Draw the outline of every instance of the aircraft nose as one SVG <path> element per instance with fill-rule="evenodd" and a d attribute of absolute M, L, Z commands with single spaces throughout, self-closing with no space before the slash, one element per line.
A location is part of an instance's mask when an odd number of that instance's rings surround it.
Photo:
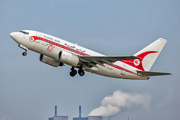
<path fill-rule="evenodd" d="M 13 33 L 10 33 L 11 38 L 15 40 L 17 35 L 17 33 L 15 32 L 11 32 Z"/>
<path fill-rule="evenodd" d="M 18 41 L 18 32 L 14 32 L 10 33 L 11 38 L 16 42 L 18 43 L 19 39 Z"/>

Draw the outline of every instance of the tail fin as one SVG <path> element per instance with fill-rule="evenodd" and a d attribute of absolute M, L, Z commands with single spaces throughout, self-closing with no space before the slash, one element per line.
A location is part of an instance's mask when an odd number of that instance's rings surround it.
<path fill-rule="evenodd" d="M 164 38 L 159 38 L 159 39 L 155 41 L 135 54 L 134 55 L 134 56 L 139 57 L 140 57 L 139 59 L 129 60 L 121 61 L 136 68 L 143 71 L 149 71 L 156 59 L 160 53 L 165 44 L 166 44 L 167 40 L 163 39 Z"/>

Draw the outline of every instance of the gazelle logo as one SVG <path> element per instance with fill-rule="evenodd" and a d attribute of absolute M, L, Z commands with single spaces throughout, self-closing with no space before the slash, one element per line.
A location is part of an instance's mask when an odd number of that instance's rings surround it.
<path fill-rule="evenodd" d="M 29 39 L 30 42 L 34 42 L 34 37 L 31 36 Z"/>
<path fill-rule="evenodd" d="M 137 59 L 134 60 L 134 65 L 137 66 L 140 64 L 140 61 Z"/>
<path fill-rule="evenodd" d="M 49 46 L 46 50 L 46 51 L 50 52 L 56 47 L 51 44 L 49 44 Z"/>

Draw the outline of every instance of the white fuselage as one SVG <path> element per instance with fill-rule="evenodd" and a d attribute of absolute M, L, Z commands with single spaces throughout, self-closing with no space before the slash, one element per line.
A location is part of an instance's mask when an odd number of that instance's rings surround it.
<path fill-rule="evenodd" d="M 11 33 L 11 36 L 18 44 L 23 46 L 25 50 L 29 49 L 31 50 L 39 53 L 45 55 L 54 59 L 56 59 L 54 55 L 57 54 L 58 54 L 59 51 L 65 51 L 73 54 L 77 56 L 104 56 L 104 55 L 93 51 L 88 49 L 61 39 L 47 34 L 35 31 L 28 30 L 24 30 L 28 32 L 28 34 L 24 34 L 21 32 L 15 32 Z M 137 73 L 137 69 L 132 66 L 131 66 L 120 61 L 116 61 L 115 63 L 114 61 L 115 66 L 108 64 L 104 64 L 104 66 L 97 64 L 94 67 L 90 68 L 84 67 L 83 70 L 105 76 L 117 78 L 128 79 L 135 79 L 146 80 L 150 77 L 146 76 L 143 76 Z"/>

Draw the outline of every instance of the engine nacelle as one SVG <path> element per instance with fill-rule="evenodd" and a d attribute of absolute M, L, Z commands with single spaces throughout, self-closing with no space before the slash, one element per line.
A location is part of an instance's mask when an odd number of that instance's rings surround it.
<path fill-rule="evenodd" d="M 62 66 L 64 64 L 62 63 L 61 62 L 56 60 L 52 58 L 41 54 L 40 57 L 40 61 L 47 64 L 55 67 Z"/>
<path fill-rule="evenodd" d="M 62 62 L 71 66 L 78 66 L 80 61 L 79 62 L 79 57 L 78 57 L 75 55 L 74 55 L 71 53 L 65 51 L 61 51 L 60 50 L 58 59 L 61 63 Z"/>

